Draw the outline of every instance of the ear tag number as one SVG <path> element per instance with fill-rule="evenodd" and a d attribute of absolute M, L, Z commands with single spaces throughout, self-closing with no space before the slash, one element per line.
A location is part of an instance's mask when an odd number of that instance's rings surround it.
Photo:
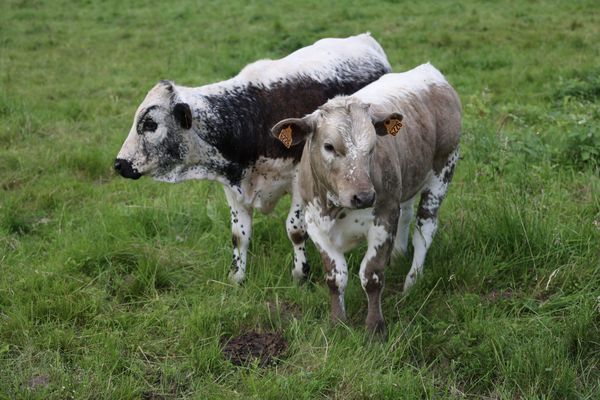
<path fill-rule="evenodd" d="M 288 125 L 287 127 L 281 130 L 278 136 L 278 138 L 288 149 L 291 147 L 292 143 L 292 130 L 291 126 Z"/>
<path fill-rule="evenodd" d="M 384 125 L 389 135 L 395 136 L 400 130 L 403 126 L 402 122 L 398 119 L 396 118 L 392 118 L 386 121 L 385 120 Z"/>

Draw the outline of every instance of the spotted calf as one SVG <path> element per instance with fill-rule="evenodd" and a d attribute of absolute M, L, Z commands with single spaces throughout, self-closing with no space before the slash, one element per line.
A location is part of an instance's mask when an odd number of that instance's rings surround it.
<path fill-rule="evenodd" d="M 321 253 L 331 297 L 332 319 L 345 320 L 344 293 L 348 278 L 348 270 L 344 254 L 366 238 L 368 246 L 360 266 L 359 278 L 368 298 L 367 327 L 373 332 L 384 334 L 386 330 L 380 300 L 384 282 L 384 269 L 394 251 L 406 253 L 414 201 L 420 195 L 412 241 L 414 250 L 412 266 L 404 284 L 405 291 L 412 285 L 422 271 L 426 254 L 437 228 L 438 210 L 447 191 L 457 161 L 461 121 L 461 108 L 458 96 L 439 71 L 428 63 L 405 73 L 388 74 L 350 96 L 338 96 L 305 117 L 284 119 L 271 129 L 275 137 L 285 136 L 288 143 L 306 142 L 301 159 L 297 184 L 301 199 L 306 205 L 305 218 L 309 235 Z"/>
<path fill-rule="evenodd" d="M 232 242 L 234 247 L 231 279 L 239 283 L 245 276 L 248 247 L 252 229 L 252 213 L 255 208 L 266 213 L 271 211 L 280 197 L 291 190 L 303 146 L 295 146 L 289 149 L 269 134 L 270 127 L 285 116 L 303 116 L 336 95 L 352 93 L 390 71 L 389 63 L 380 45 L 368 33 L 343 39 L 322 39 L 279 60 L 262 60 L 246 66 L 238 75 L 226 81 L 194 88 L 176 85 L 168 81 L 162 81 L 149 92 L 135 114 L 133 126 L 116 159 L 115 168 L 124 177 L 135 179 L 145 175 L 161 181 L 176 182 L 192 179 L 209 179 L 222 183 L 231 212 Z M 292 205 L 286 223 L 287 233 L 294 246 L 294 262 L 293 277 L 304 280 L 308 272 L 305 250 L 306 230 L 303 213 L 303 205 L 298 194 L 292 192 Z"/>

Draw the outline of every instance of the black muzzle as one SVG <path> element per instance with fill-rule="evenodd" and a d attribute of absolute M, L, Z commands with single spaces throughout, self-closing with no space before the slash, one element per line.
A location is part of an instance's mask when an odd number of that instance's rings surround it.
<path fill-rule="evenodd" d="M 126 178 L 133 179 L 138 179 L 143 175 L 136 170 L 133 166 L 131 162 L 123 159 L 116 159 L 114 165 L 115 170 L 122 176 Z"/>

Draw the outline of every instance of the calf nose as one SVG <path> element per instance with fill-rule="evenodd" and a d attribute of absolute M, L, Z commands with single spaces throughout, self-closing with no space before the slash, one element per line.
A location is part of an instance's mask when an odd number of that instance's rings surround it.
<path fill-rule="evenodd" d="M 116 159 L 114 165 L 115 170 L 123 177 L 133 179 L 137 179 L 141 177 L 141 174 L 135 169 L 130 161 L 122 159 Z"/>
<path fill-rule="evenodd" d="M 370 190 L 372 191 L 367 191 L 358 193 L 353 196 L 352 201 L 352 205 L 356 208 L 360 209 L 363 208 L 367 208 L 372 206 L 375 200 L 375 190 Z"/>

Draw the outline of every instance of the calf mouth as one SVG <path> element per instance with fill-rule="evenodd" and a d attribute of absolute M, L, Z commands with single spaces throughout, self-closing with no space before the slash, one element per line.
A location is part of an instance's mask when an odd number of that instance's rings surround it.
<path fill-rule="evenodd" d="M 139 179 L 142 175 L 136 168 L 134 168 L 131 162 L 127 160 L 117 158 L 115 161 L 114 166 L 115 171 L 121 175 L 121 176 L 126 178 L 135 180 Z"/>

